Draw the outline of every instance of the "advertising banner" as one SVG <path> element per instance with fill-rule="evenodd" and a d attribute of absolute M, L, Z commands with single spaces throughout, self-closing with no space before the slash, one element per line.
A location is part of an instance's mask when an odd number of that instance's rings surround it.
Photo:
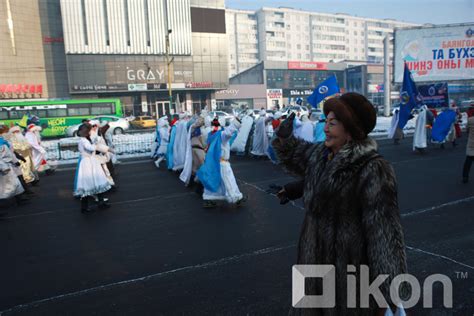
<path fill-rule="evenodd" d="M 414 78 L 415 82 L 462 80 L 474 79 L 474 23 L 460 25 L 423 28 L 397 29 L 395 32 L 395 49 L 394 56 L 395 70 L 394 74 L 395 78 L 395 82 L 401 83 L 403 79 L 404 60 L 405 61 Z"/>

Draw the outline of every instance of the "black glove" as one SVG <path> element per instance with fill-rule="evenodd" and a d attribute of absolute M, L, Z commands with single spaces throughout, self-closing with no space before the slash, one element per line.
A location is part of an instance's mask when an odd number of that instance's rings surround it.
<path fill-rule="evenodd" d="M 276 133 L 276 135 L 280 138 L 287 138 L 291 136 L 293 131 L 293 123 L 296 115 L 294 112 L 290 114 L 290 116 L 281 123 Z"/>
<path fill-rule="evenodd" d="M 286 192 L 282 186 L 271 184 L 267 190 L 266 191 L 267 193 L 276 195 L 280 200 L 280 204 L 282 205 L 287 204 L 290 200 L 287 195 Z"/>

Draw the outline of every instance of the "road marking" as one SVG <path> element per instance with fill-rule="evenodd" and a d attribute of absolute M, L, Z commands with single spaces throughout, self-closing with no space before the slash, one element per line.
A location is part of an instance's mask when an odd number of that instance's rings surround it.
<path fill-rule="evenodd" d="M 75 297 L 91 293 L 110 289 L 118 286 L 131 284 L 146 281 L 157 278 L 159 278 L 176 273 L 182 272 L 186 272 L 199 269 L 206 269 L 210 267 L 223 265 L 243 259 L 276 252 L 289 249 L 296 247 L 296 244 L 292 244 L 286 245 L 265 248 L 242 254 L 223 258 L 195 265 L 183 267 L 171 270 L 148 275 L 138 278 L 121 281 L 107 284 L 83 290 L 68 293 L 44 299 L 42 299 L 27 303 L 15 306 L 3 311 L 0 311 L 0 315 L 13 312 L 51 302 L 61 299 Z"/>
<path fill-rule="evenodd" d="M 412 247 L 407 245 L 406 247 L 407 249 L 422 253 L 426 254 L 439 258 L 452 262 L 457 264 L 474 270 L 474 267 L 469 265 L 455 260 L 446 256 L 434 253 L 420 249 Z"/>
<path fill-rule="evenodd" d="M 452 201 L 426 208 L 412 211 L 402 214 L 401 213 L 401 217 L 407 217 L 415 215 L 421 214 L 445 207 L 459 204 L 467 202 L 474 201 L 474 196 L 470 196 L 470 197 L 465 198 Z"/>
<path fill-rule="evenodd" d="M 183 193 L 167 195 L 161 195 L 144 198 L 129 200 L 114 202 L 109 203 L 112 205 L 118 205 L 131 203 L 135 203 L 139 202 L 152 200 L 157 199 L 169 199 L 178 198 L 189 195 L 193 195 L 196 193 L 192 192 L 185 192 Z M 77 208 L 68 207 L 70 208 L 65 208 L 55 211 L 46 211 L 28 214 L 10 216 L 6 217 L 3 218 L 5 219 L 13 219 L 26 217 L 44 215 L 49 214 L 60 213 L 66 210 L 72 210 Z"/>

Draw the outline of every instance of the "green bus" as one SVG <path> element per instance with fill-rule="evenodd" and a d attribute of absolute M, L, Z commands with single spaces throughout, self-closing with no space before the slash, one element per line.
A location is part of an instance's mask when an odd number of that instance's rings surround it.
<path fill-rule="evenodd" d="M 43 126 L 42 136 L 50 137 L 53 136 L 64 136 L 66 130 L 69 126 L 79 124 L 84 119 L 89 119 L 98 115 L 109 115 L 119 117 L 123 117 L 122 107 L 119 99 L 75 99 L 73 100 L 24 100 L 0 102 L 0 122 L 7 125 L 16 124 L 21 125 L 20 122 L 25 115 L 30 116 L 34 115 L 40 118 L 40 125 Z"/>

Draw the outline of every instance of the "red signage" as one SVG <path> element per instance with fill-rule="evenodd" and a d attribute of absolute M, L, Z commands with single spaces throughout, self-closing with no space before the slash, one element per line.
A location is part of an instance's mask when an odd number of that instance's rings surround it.
<path fill-rule="evenodd" d="M 187 88 L 210 88 L 214 85 L 213 84 L 212 82 L 189 82 L 185 84 L 186 89 Z"/>
<path fill-rule="evenodd" d="M 44 37 L 43 40 L 44 43 L 63 43 L 64 41 L 65 40 L 61 37 L 53 38 L 55 37 Z"/>
<path fill-rule="evenodd" d="M 26 93 L 33 94 L 42 94 L 43 92 L 43 85 L 41 84 L 0 84 L 0 94 L 28 94 Z"/>
<path fill-rule="evenodd" d="M 288 69 L 303 70 L 327 70 L 327 63 L 325 62 L 313 62 L 293 61 L 289 61 L 288 64 Z"/>

